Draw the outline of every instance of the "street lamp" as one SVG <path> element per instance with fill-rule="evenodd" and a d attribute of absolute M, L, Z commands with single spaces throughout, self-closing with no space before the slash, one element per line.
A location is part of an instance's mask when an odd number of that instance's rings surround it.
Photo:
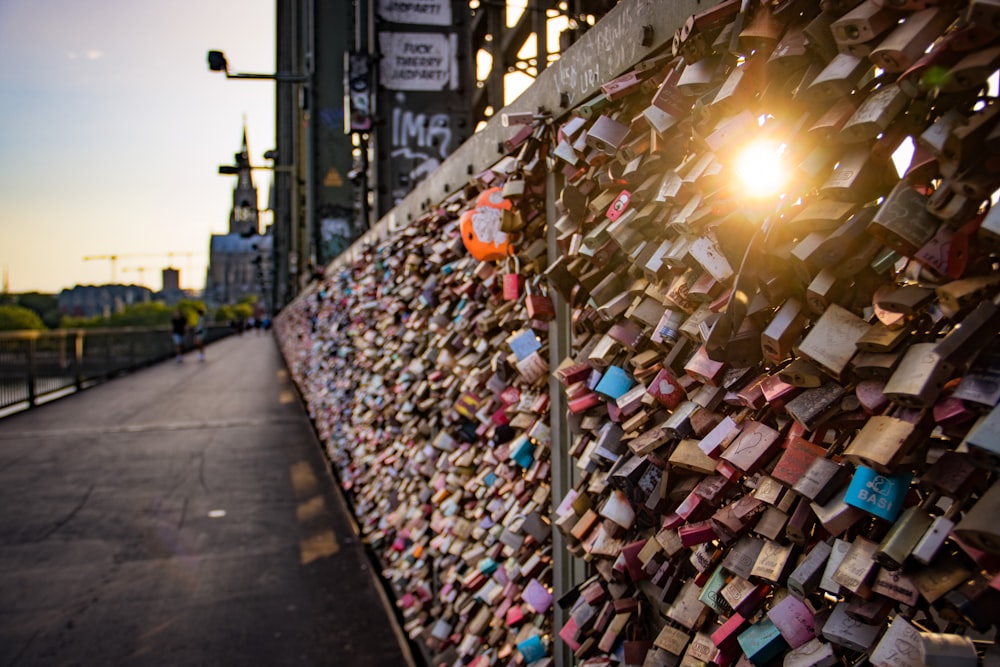
<path fill-rule="evenodd" d="M 209 50 L 207 58 L 210 71 L 220 71 L 225 73 L 226 78 L 239 79 L 258 79 L 273 80 L 281 82 L 300 83 L 305 83 L 309 81 L 309 75 L 305 74 L 287 73 L 279 72 L 272 74 L 250 73 L 231 73 L 228 68 L 228 63 L 223 52 L 215 50 Z"/>

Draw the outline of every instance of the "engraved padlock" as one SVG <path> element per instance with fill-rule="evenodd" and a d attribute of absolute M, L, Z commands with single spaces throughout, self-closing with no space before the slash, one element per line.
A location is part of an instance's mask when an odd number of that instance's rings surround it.
<path fill-rule="evenodd" d="M 906 456 L 921 438 L 922 432 L 918 425 L 896 416 L 886 415 L 877 415 L 868 419 L 864 425 L 844 451 L 844 459 L 858 466 L 866 466 L 884 474 L 890 474 L 901 459 Z"/>
<path fill-rule="evenodd" d="M 875 563 L 873 558 L 878 548 L 878 543 L 861 536 L 856 536 L 840 564 L 832 575 L 833 581 L 852 593 L 859 594 L 864 594 L 868 587 L 869 580 L 875 573 Z"/>
<path fill-rule="evenodd" d="M 912 255 L 932 237 L 937 230 L 938 223 L 926 210 L 926 198 L 905 181 L 900 181 L 889 194 L 868 226 L 868 232 L 890 248 L 904 255 Z"/>

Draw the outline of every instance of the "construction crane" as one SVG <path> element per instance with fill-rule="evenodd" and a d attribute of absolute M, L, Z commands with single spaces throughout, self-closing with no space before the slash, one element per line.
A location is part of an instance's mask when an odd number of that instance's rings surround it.
<path fill-rule="evenodd" d="M 145 275 L 145 271 L 151 267 L 139 266 L 137 267 L 127 267 L 122 269 L 122 272 L 137 272 L 139 275 L 139 285 L 146 286 L 144 277 Z"/>
<path fill-rule="evenodd" d="M 140 253 L 88 255 L 83 257 L 83 261 L 104 260 L 109 260 L 111 268 L 111 283 L 117 283 L 117 263 L 119 259 L 145 257 L 167 257 L 172 260 L 175 256 L 181 256 L 192 257 L 198 253 L 190 252 L 171 251 L 164 253 Z M 140 281 L 142 277 L 140 274 Z"/>

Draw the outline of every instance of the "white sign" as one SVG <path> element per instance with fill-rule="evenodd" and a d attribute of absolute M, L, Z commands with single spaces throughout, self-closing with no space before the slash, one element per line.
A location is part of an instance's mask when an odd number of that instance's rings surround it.
<path fill-rule="evenodd" d="M 455 34 L 427 33 L 390 33 L 384 32 L 379 34 L 379 43 L 383 57 L 380 63 L 380 77 L 382 86 L 391 90 L 426 91 L 455 90 L 458 86 L 458 69 L 455 54 L 457 50 L 457 39 Z"/>
<path fill-rule="evenodd" d="M 452 25 L 451 0 L 379 0 L 377 9 L 379 17 L 389 22 L 430 25 Z"/>

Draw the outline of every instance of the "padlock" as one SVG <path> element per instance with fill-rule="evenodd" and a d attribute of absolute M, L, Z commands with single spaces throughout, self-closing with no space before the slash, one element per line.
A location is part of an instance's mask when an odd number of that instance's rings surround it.
<path fill-rule="evenodd" d="M 798 648 L 813 639 L 816 635 L 815 621 L 813 612 L 805 603 L 793 596 L 787 596 L 773 605 L 766 614 L 792 649 Z"/>
<path fill-rule="evenodd" d="M 964 119 L 964 121 L 952 127 L 945 139 L 940 155 L 942 172 L 943 176 L 952 176 L 959 171 L 962 166 L 967 166 L 978 158 L 984 155 L 984 151 L 988 150 L 991 143 L 988 138 L 994 135 L 994 130 L 1000 110 L 996 105 L 988 105 L 980 111 Z"/>
<path fill-rule="evenodd" d="M 738 643 L 743 652 L 752 663 L 759 665 L 765 664 L 774 659 L 787 649 L 788 645 L 775 625 L 770 619 L 766 618 L 752 625 L 738 635 Z"/>
<path fill-rule="evenodd" d="M 844 487 L 838 490 L 824 505 L 814 501 L 810 505 L 818 521 L 829 534 L 834 536 L 841 535 L 864 517 L 864 511 L 846 502 L 848 487 Z"/>
<path fill-rule="evenodd" d="M 911 472 L 903 471 L 892 474 L 882 474 L 875 470 L 864 466 L 858 466 L 845 495 L 845 503 L 889 522 L 895 521 L 902 509 L 903 500 L 913 476 Z"/>
<path fill-rule="evenodd" d="M 872 40 L 896 25 L 901 13 L 895 9 L 875 0 L 866 0 L 859 5 L 832 23 L 831 28 L 834 38 L 839 46 L 861 44 Z"/>
<path fill-rule="evenodd" d="M 854 651 L 866 651 L 874 644 L 881 628 L 879 625 L 873 625 L 859 622 L 847 614 L 848 603 L 839 601 L 833 608 L 822 629 L 822 635 L 827 641 L 847 648 Z"/>
<path fill-rule="evenodd" d="M 935 38 L 939 36 L 955 17 L 954 11 L 949 7 L 938 6 L 925 9 L 906 16 L 901 25 L 897 27 L 874 48 L 868 57 L 875 65 L 888 72 L 902 72 L 918 60 Z"/>
<path fill-rule="evenodd" d="M 754 472 L 767 463 L 781 445 L 780 432 L 760 422 L 748 421 L 742 427 L 739 434 L 732 443 L 722 454 L 721 458 L 746 473 Z"/>
<path fill-rule="evenodd" d="M 792 486 L 793 491 L 820 505 L 825 505 L 838 492 L 844 489 L 852 474 L 850 468 L 843 466 L 828 458 L 817 458 L 812 461 L 806 469 L 804 473 Z M 834 452 L 828 449 L 827 456 L 831 456 Z"/>
<path fill-rule="evenodd" d="M 859 466 L 864 466 L 886 475 L 890 474 L 902 458 L 908 454 L 913 447 L 923 436 L 922 429 L 912 422 L 891 415 L 876 415 L 867 420 L 865 424 L 844 450 L 844 460 Z"/>
<path fill-rule="evenodd" d="M 868 232 L 880 240 L 888 247 L 904 255 L 912 255 L 932 237 L 937 229 L 937 224 L 926 210 L 926 198 L 904 181 L 900 181 L 893 189 L 875 215 L 868 227 Z"/>
<path fill-rule="evenodd" d="M 832 580 L 849 592 L 865 596 L 869 589 L 868 583 L 875 571 L 875 563 L 873 559 L 878 549 L 878 543 L 861 536 L 856 536 L 840 564 L 832 575 Z"/>
<path fill-rule="evenodd" d="M 919 636 L 920 642 L 919 649 L 921 664 L 930 667 L 977 667 L 979 663 L 979 658 L 976 647 L 971 638 L 948 633 L 942 633 L 920 632 Z"/>
<path fill-rule="evenodd" d="M 938 500 L 939 494 L 931 493 L 918 504 L 905 509 L 900 517 L 892 526 L 878 547 L 875 560 L 885 568 L 891 571 L 900 569 L 905 561 L 914 551 L 916 547 L 932 524 L 932 517 L 930 510 Z"/>
<path fill-rule="evenodd" d="M 992 484 L 989 488 L 967 512 L 960 522 L 954 527 L 954 533 L 963 541 L 978 549 L 994 554 L 1000 554 L 1000 533 L 997 529 L 997 524 L 993 523 L 1000 509 L 1000 485 Z"/>
<path fill-rule="evenodd" d="M 894 667 L 922 667 L 924 663 L 920 655 L 921 639 L 921 632 L 903 615 L 897 614 L 892 620 L 886 631 L 872 651 L 871 660 L 873 665 L 884 665 Z"/>
<path fill-rule="evenodd" d="M 937 343 L 914 343 L 906 351 L 898 366 L 889 379 L 884 389 L 884 395 L 893 402 L 906 407 L 921 408 L 930 406 L 936 401 L 946 382 L 954 371 L 954 366 L 937 354 Z"/>
<path fill-rule="evenodd" d="M 555 315 L 554 304 L 545 287 L 546 283 L 541 283 L 541 276 L 537 276 L 526 284 L 526 296 L 525 301 L 526 311 L 530 319 L 548 321 L 554 319 Z"/>
<path fill-rule="evenodd" d="M 863 58 L 843 53 L 838 53 L 810 83 L 807 90 L 810 100 L 814 99 L 816 103 L 824 103 L 832 101 L 841 96 L 848 96 L 857 88 L 861 79 L 870 68 L 870 64 Z"/>
<path fill-rule="evenodd" d="M 906 108 L 909 104 L 911 99 L 894 83 L 890 83 L 881 87 L 867 97 L 843 126 L 840 132 L 840 139 L 846 143 L 872 142 L 881 135 Z"/>
<path fill-rule="evenodd" d="M 825 267 L 816 274 L 806 288 L 806 303 L 810 311 L 815 314 L 820 315 L 826 311 L 832 304 L 839 304 L 846 301 L 850 289 L 851 279 L 840 275 L 830 267 Z"/>
<path fill-rule="evenodd" d="M 827 563 L 833 549 L 831 541 L 824 541 L 816 543 L 790 574 L 787 580 L 787 585 L 790 592 L 800 600 L 804 600 L 815 592 L 818 587 Z"/>
<path fill-rule="evenodd" d="M 851 147 L 841 158 L 836 168 L 820 189 L 821 194 L 832 199 L 860 204 L 874 199 L 885 194 L 891 187 L 894 176 L 891 165 L 875 158 L 868 147 Z"/>
<path fill-rule="evenodd" d="M 837 304 L 830 304 L 796 348 L 797 352 L 812 361 L 836 379 L 841 378 L 851 358 L 857 352 L 856 343 L 870 327 L 864 320 Z"/>
<path fill-rule="evenodd" d="M 1000 48 L 994 47 L 977 49 L 966 55 L 949 69 L 947 77 L 943 80 L 940 90 L 945 93 L 954 93 L 962 91 L 973 90 L 981 87 L 996 68 L 1000 53 Z"/>
<path fill-rule="evenodd" d="M 608 155 L 614 155 L 621 145 L 628 132 L 628 127 L 605 115 L 600 115 L 589 130 L 586 139 L 586 145 Z"/>

